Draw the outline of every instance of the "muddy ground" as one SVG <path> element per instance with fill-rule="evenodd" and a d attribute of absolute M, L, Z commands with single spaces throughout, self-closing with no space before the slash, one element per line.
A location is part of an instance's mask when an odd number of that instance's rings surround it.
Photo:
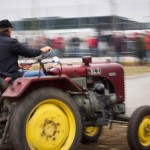
<path fill-rule="evenodd" d="M 127 135 L 126 130 L 127 132 L 127 125 L 113 124 L 113 126 L 112 130 L 109 130 L 109 126 L 105 127 L 104 127 L 102 135 L 100 136 L 98 142 L 94 143 L 86 144 L 87 145 L 83 144 L 80 144 L 79 149 L 77 150 L 130 150 L 130 149 L 127 143 L 127 137 L 126 137 Z"/>

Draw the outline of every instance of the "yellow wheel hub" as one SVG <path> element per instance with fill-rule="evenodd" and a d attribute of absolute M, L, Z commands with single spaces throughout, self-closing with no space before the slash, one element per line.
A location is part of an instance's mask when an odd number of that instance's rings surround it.
<path fill-rule="evenodd" d="M 144 146 L 150 146 L 150 116 L 146 116 L 146 118 L 145 116 L 141 123 L 139 127 L 138 133 L 139 135 L 140 143 Z"/>
<path fill-rule="evenodd" d="M 41 103 L 33 109 L 28 118 L 26 125 L 26 135 L 29 146 L 31 150 L 36 150 L 34 149 L 43 150 L 65 150 L 69 149 L 74 139 L 76 126 L 74 117 L 71 111 L 68 106 L 64 103 L 58 100 L 52 99 L 45 101 Z"/>
<path fill-rule="evenodd" d="M 85 134 L 88 136 L 95 136 L 99 131 L 99 127 L 91 126 L 89 126 L 85 128 Z"/>

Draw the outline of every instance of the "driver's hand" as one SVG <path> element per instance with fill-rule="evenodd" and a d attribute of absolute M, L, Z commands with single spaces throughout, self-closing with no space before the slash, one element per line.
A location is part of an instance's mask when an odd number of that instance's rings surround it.
<path fill-rule="evenodd" d="M 49 46 L 44 46 L 46 47 L 41 48 L 42 53 L 47 53 L 49 51 L 53 49 Z"/>
<path fill-rule="evenodd" d="M 32 64 L 19 64 L 20 69 L 27 70 L 29 70 L 32 66 Z"/>

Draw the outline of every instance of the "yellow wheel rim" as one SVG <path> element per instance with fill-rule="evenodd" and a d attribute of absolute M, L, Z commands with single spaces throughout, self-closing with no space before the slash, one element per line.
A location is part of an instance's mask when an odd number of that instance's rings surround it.
<path fill-rule="evenodd" d="M 94 136 L 99 132 L 100 128 L 101 127 L 89 126 L 85 128 L 85 135 L 93 137 L 91 136 Z"/>
<path fill-rule="evenodd" d="M 33 109 L 28 117 L 26 124 L 26 136 L 28 144 L 31 150 L 36 150 L 34 149 L 43 150 L 68 150 L 71 146 L 74 140 L 75 135 L 76 131 L 76 125 L 74 116 L 72 112 L 66 104 L 56 99 L 49 99 L 42 102 L 40 103 L 34 108 Z"/>
<path fill-rule="evenodd" d="M 140 143 L 144 146 L 150 146 L 150 116 L 145 116 L 147 117 L 144 117 L 139 127 L 138 133 L 139 135 Z"/>

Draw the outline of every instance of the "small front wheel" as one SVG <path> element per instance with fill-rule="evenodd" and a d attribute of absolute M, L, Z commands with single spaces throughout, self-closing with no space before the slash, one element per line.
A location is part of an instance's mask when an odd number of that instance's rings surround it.
<path fill-rule="evenodd" d="M 138 108 L 137 108 L 132 115 L 129 121 L 127 133 L 127 138 L 129 146 L 131 149 L 132 150 L 150 150 L 150 106 L 142 106 Z"/>
<path fill-rule="evenodd" d="M 91 126 L 87 126 L 87 128 L 86 126 L 83 132 L 82 141 L 84 143 L 92 142 L 96 142 L 101 134 L 102 130 L 102 127 Z"/>

